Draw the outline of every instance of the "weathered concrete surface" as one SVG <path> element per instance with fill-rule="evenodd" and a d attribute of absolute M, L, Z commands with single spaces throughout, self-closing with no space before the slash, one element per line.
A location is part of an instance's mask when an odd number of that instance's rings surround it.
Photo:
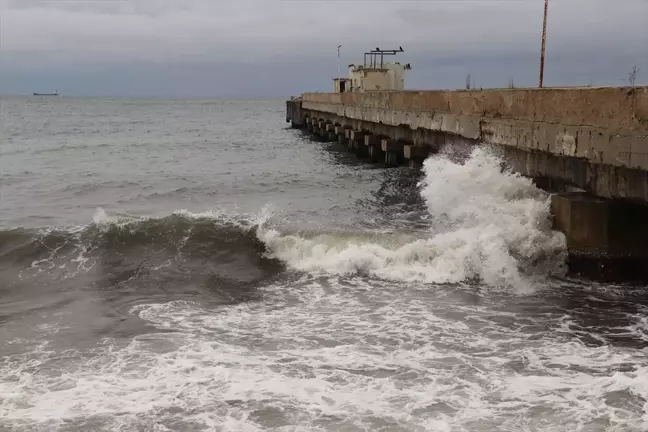
<path fill-rule="evenodd" d="M 375 92 L 331 94 L 325 93 L 305 93 L 301 99 L 303 115 L 314 115 L 334 121 L 338 119 L 355 128 L 393 139 L 405 141 L 435 149 L 443 144 L 448 134 L 524 152 L 524 158 L 514 152 L 520 172 L 528 175 L 553 177 L 603 197 L 648 201 L 648 87 L 622 87 L 617 88 L 511 89 L 488 90 Z"/>
<path fill-rule="evenodd" d="M 450 113 L 460 116 L 473 116 L 506 120 L 523 120 L 534 122 L 552 123 L 577 126 L 578 125 L 632 131 L 646 131 L 648 127 L 648 87 L 606 87 L 602 88 L 570 88 L 516 89 L 413 91 L 349 93 L 306 93 L 302 95 L 303 109 L 314 109 L 311 104 L 325 104 L 413 113 L 415 118 L 421 113 Z"/>
<path fill-rule="evenodd" d="M 569 252 L 570 270 L 575 273 L 580 273 L 596 279 L 611 281 L 616 280 L 648 280 L 648 223 L 648 207 L 589 196 L 583 193 L 566 193 L 553 195 L 551 205 L 554 218 L 554 228 L 565 234 Z"/>

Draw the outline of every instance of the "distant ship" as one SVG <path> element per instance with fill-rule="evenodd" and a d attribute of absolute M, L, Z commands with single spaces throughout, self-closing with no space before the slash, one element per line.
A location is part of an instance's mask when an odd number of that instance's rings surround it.
<path fill-rule="evenodd" d="M 36 96 L 58 96 L 59 94 L 57 90 L 53 90 L 55 91 L 51 93 L 38 93 L 34 92 L 33 95 Z"/>

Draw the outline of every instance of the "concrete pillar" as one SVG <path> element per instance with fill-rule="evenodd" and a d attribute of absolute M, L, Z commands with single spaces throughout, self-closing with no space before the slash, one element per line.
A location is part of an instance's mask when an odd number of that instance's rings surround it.
<path fill-rule="evenodd" d="M 339 142 L 337 143 L 343 144 L 344 142 L 344 128 L 341 126 L 335 126 L 334 131 L 335 136 L 336 134 L 336 140 Z"/>
<path fill-rule="evenodd" d="M 578 192 L 552 195 L 551 206 L 554 217 L 554 229 L 565 233 L 569 255 L 569 267 L 571 272 L 589 278 L 605 281 L 613 281 L 648 280 L 648 207 L 636 204 L 598 198 Z"/>
<path fill-rule="evenodd" d="M 326 141 L 330 142 L 334 142 L 338 140 L 334 132 L 335 128 L 335 125 L 329 122 L 325 122 L 324 129 L 324 134 Z"/>
<path fill-rule="evenodd" d="M 370 160 L 375 163 L 384 161 L 385 157 L 384 153 L 381 147 L 381 141 L 380 137 L 373 135 L 365 135 L 365 146 L 367 150 Z"/>
<path fill-rule="evenodd" d="M 424 159 L 428 156 L 429 152 L 429 148 L 424 146 L 404 145 L 403 150 L 404 154 L 404 158 L 409 161 L 409 167 L 417 169 L 422 167 Z"/>
<path fill-rule="evenodd" d="M 316 124 L 315 130 L 315 134 L 319 136 L 323 141 L 326 141 L 327 137 L 326 126 L 326 122 L 322 120 L 318 120 Z"/>
<path fill-rule="evenodd" d="M 351 138 L 350 140 L 352 129 L 348 128 L 345 128 L 344 132 L 344 136 L 345 136 L 343 144 L 350 148 L 351 142 L 350 144 Z"/>
<path fill-rule="evenodd" d="M 364 142 L 365 138 L 367 134 L 366 132 L 354 130 L 350 132 L 350 140 L 353 144 L 352 145 L 352 150 L 355 152 L 357 156 L 361 157 L 366 154 Z"/>
<path fill-rule="evenodd" d="M 403 159 L 403 152 L 404 144 L 396 140 L 388 139 L 383 139 L 381 142 L 381 147 L 383 152 L 385 152 L 385 164 L 388 166 L 395 166 L 399 164 Z"/>

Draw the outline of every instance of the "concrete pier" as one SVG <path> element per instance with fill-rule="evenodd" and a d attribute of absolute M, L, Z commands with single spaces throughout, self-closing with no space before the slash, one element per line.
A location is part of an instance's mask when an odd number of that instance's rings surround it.
<path fill-rule="evenodd" d="M 355 93 L 308 93 L 287 102 L 286 119 L 295 127 L 304 128 L 316 134 L 332 134 L 335 140 L 340 140 L 359 156 L 387 166 L 407 165 L 417 170 L 429 154 L 458 139 L 477 145 L 487 145 L 499 149 L 514 170 L 535 180 L 538 185 L 551 192 L 576 190 L 580 193 L 560 193 L 553 196 L 552 209 L 555 216 L 555 228 L 565 233 L 570 253 L 570 266 L 575 272 L 606 280 L 648 279 L 648 224 L 648 87 L 571 88 L 434 91 L 367 91 Z"/>

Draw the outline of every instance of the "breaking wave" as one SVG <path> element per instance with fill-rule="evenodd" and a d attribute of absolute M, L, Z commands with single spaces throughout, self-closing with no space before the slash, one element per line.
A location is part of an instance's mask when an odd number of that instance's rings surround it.
<path fill-rule="evenodd" d="M 429 158 L 424 166 L 425 178 L 419 185 L 429 210 L 429 229 L 425 232 L 349 235 L 321 234 L 309 237 L 285 234 L 275 229 L 259 230 L 259 237 L 269 248 L 272 256 L 280 259 L 295 270 L 342 275 L 361 273 L 393 280 L 430 283 L 453 283 L 477 279 L 493 287 L 514 288 L 518 291 L 527 292 L 533 289 L 533 279 L 550 275 L 563 275 L 565 271 L 566 248 L 563 234 L 551 230 L 549 196 L 534 186 L 530 180 L 502 168 L 501 160 L 484 150 L 478 149 L 462 164 L 454 162 L 448 157 Z"/>
<path fill-rule="evenodd" d="M 277 259 L 291 270 L 314 274 L 345 275 L 359 274 L 397 281 L 429 283 L 454 283 L 477 280 L 492 287 L 513 288 L 520 293 L 533 290 L 533 279 L 565 274 L 565 244 L 563 235 L 551 230 L 548 195 L 534 187 L 531 181 L 503 168 L 498 158 L 478 148 L 464 163 L 457 163 L 446 157 L 430 158 L 424 166 L 425 175 L 419 186 L 429 210 L 427 230 L 408 231 L 407 227 L 395 232 L 371 232 L 339 233 L 322 231 L 309 233 L 292 231 L 272 221 L 273 213 L 266 208 L 259 215 L 249 216 L 212 212 L 198 214 L 182 211 L 158 218 L 136 218 L 128 216 L 108 216 L 101 208 L 96 212 L 93 223 L 84 227 L 30 231 L 19 229 L 0 232 L 0 261 L 9 261 L 33 268 L 60 267 L 55 261 L 67 259 L 87 267 L 92 257 L 110 250 L 124 254 L 140 252 L 145 248 L 147 257 L 154 255 L 194 257 L 233 265 L 243 257 L 246 265 L 278 267 Z"/>

